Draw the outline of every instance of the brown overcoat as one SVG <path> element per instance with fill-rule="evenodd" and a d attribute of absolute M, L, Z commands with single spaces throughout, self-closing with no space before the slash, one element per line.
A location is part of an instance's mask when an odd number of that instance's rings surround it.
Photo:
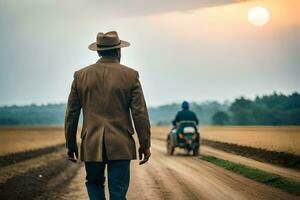
<path fill-rule="evenodd" d="M 102 161 L 102 147 L 104 141 L 108 160 L 121 160 L 136 159 L 136 149 L 133 137 L 134 131 L 131 116 L 136 130 L 141 148 L 145 149 L 150 147 L 150 124 L 147 109 L 137 71 L 120 64 L 117 58 L 103 57 L 96 62 L 96 63 L 75 72 L 70 94 L 68 100 L 65 118 L 65 129 L 66 147 L 70 149 L 76 148 L 77 143 L 76 134 L 81 108 L 83 112 L 83 124 L 81 134 L 80 161 Z"/>

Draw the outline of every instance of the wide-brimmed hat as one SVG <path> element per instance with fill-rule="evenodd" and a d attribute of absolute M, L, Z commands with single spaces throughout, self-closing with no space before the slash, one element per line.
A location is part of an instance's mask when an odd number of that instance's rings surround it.
<path fill-rule="evenodd" d="M 93 51 L 101 51 L 113 49 L 120 48 L 122 48 L 130 46 L 130 43 L 126 41 L 120 40 L 118 35 L 116 31 L 112 31 L 105 33 L 99 32 L 97 35 L 96 42 L 90 44 L 88 48 Z"/>

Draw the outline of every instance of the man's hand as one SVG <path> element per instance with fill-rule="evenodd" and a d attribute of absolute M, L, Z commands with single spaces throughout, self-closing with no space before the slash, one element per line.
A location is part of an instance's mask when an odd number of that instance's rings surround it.
<path fill-rule="evenodd" d="M 76 163 L 78 158 L 78 149 L 76 148 L 73 150 L 69 149 L 67 155 L 68 153 L 68 159 L 73 162 Z"/>
<path fill-rule="evenodd" d="M 144 150 L 141 148 L 139 148 L 139 159 L 142 160 L 138 163 L 141 165 L 147 162 L 149 159 L 151 155 L 150 148 Z"/>

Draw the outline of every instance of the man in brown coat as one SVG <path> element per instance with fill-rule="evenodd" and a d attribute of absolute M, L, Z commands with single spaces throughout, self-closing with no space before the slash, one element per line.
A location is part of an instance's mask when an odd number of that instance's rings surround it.
<path fill-rule="evenodd" d="M 90 199 L 105 199 L 104 188 L 105 179 L 104 173 L 106 165 L 108 169 L 108 184 L 110 195 L 110 199 L 114 200 L 125 199 L 129 184 L 130 160 L 136 159 L 136 151 L 135 142 L 133 138 L 134 131 L 132 121 L 138 136 L 140 146 L 138 151 L 139 153 L 140 164 L 146 163 L 151 155 L 150 150 L 150 124 L 147 109 L 140 82 L 138 72 L 135 70 L 120 64 L 121 52 L 120 48 L 127 47 L 131 44 L 119 39 L 117 32 L 112 31 L 105 33 L 98 33 L 96 42 L 92 43 L 89 47 L 90 50 L 97 51 L 101 58 L 96 63 L 79 70 L 74 73 L 74 77 L 68 101 L 65 119 L 65 130 L 66 146 L 68 149 L 69 160 L 76 162 L 78 156 L 77 139 L 76 134 L 81 108 L 83 112 L 83 125 L 81 135 L 80 160 L 85 162 L 86 174 L 86 186 Z"/>

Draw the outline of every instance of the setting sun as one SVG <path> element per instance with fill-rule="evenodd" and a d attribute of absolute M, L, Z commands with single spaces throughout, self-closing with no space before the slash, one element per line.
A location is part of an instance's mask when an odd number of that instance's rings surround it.
<path fill-rule="evenodd" d="M 262 7 L 253 7 L 248 13 L 248 20 L 253 24 L 257 26 L 264 26 L 269 20 L 270 16 L 269 12 L 266 8 Z"/>

